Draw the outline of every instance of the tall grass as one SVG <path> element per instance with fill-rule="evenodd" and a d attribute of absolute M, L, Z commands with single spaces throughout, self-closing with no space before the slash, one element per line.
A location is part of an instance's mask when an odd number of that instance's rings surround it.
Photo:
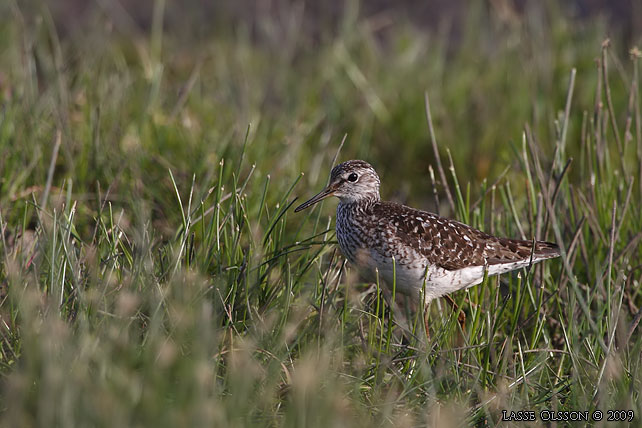
<path fill-rule="evenodd" d="M 329 426 L 501 424 L 502 410 L 632 410 L 642 418 L 640 359 L 642 199 L 642 129 L 639 93 L 639 51 L 603 42 L 601 27 L 570 25 L 554 11 L 538 10 L 516 25 L 480 9 L 473 12 L 458 44 L 396 22 L 382 35 L 375 22 L 347 14 L 339 31 L 319 40 L 274 30 L 279 24 L 266 25 L 257 39 L 242 30 L 183 45 L 156 22 L 150 35 L 126 41 L 119 30 L 98 19 L 85 36 L 60 39 L 46 8 L 34 19 L 13 2 L 0 29 L 0 125 L 1 329 L 0 364 L 3 426 L 245 426 L 250 425 Z M 498 235 L 553 240 L 562 247 L 563 259 L 497 278 L 453 296 L 467 317 L 463 328 L 451 307 L 436 301 L 430 309 L 430 337 L 423 333 L 416 303 L 396 293 L 394 310 L 383 299 L 382 284 L 363 284 L 339 254 L 334 235 L 331 202 L 296 216 L 291 209 L 296 196 L 307 197 L 323 186 L 334 159 L 367 158 L 381 172 L 383 196 L 451 216 Z"/>

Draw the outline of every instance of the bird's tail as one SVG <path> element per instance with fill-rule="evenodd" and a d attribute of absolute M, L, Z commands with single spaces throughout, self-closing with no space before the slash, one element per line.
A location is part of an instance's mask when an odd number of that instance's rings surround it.
<path fill-rule="evenodd" d="M 526 261 L 531 260 L 535 262 L 560 256 L 559 248 L 556 244 L 544 241 L 536 241 L 502 238 L 498 238 L 495 245 L 492 246 L 492 252 L 486 260 L 489 265 L 509 263 L 517 261 Z"/>
<path fill-rule="evenodd" d="M 555 258 L 560 256 L 560 250 L 558 245 L 554 243 L 543 241 L 536 241 L 534 250 L 533 255 L 538 258 Z M 532 241 L 524 241 L 532 250 Z"/>

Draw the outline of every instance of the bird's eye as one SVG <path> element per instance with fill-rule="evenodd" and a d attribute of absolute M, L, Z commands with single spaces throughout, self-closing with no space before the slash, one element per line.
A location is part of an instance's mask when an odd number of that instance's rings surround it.
<path fill-rule="evenodd" d="M 348 177 L 348 181 L 352 182 L 356 182 L 358 178 L 358 176 L 357 174 L 353 172 Z"/>

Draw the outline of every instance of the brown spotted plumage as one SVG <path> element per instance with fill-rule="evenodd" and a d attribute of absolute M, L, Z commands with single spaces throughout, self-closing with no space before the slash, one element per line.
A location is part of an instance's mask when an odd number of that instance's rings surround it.
<path fill-rule="evenodd" d="M 394 280 L 397 289 L 407 294 L 418 295 L 423 292 L 426 303 L 434 298 L 480 283 L 485 275 L 494 275 L 525 267 L 543 260 L 560 256 L 557 245 L 548 242 L 519 240 L 495 237 L 459 222 L 441 217 L 434 214 L 391 202 L 381 201 L 379 193 L 380 180 L 374 169 L 366 161 L 354 160 L 337 165 L 331 172 L 330 183 L 323 191 L 295 209 L 298 212 L 329 196 L 337 196 L 340 200 L 337 210 L 336 228 L 339 245 L 345 257 L 370 279 L 380 278 L 390 285 Z"/>

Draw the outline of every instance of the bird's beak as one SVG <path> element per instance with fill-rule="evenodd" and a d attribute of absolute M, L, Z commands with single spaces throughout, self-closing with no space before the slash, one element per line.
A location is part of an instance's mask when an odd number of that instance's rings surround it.
<path fill-rule="evenodd" d="M 294 212 L 298 212 L 309 207 L 334 194 L 336 190 L 334 187 L 328 186 L 319 193 L 307 201 L 295 208 Z"/>

